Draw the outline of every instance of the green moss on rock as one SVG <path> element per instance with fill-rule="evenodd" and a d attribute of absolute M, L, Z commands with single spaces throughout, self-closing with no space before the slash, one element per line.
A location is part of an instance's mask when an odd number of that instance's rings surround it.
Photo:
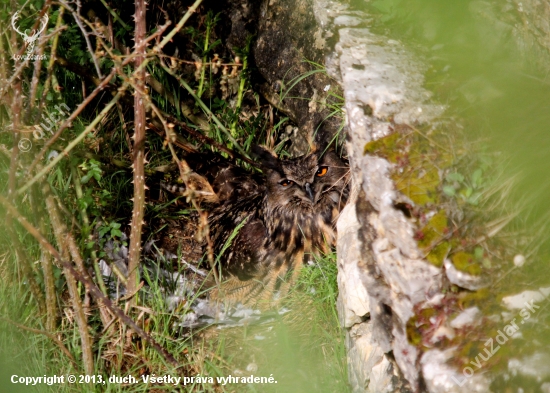
<path fill-rule="evenodd" d="M 451 246 L 448 241 L 444 240 L 446 235 L 448 232 L 448 220 L 445 211 L 441 210 L 430 219 L 427 223 L 416 235 L 419 247 L 426 255 L 426 259 L 431 263 L 438 267 L 442 266 L 444 259 L 450 250 Z"/>
<path fill-rule="evenodd" d="M 383 157 L 387 159 L 391 162 L 396 163 L 399 156 L 398 142 L 400 138 L 400 134 L 396 132 L 384 137 L 367 143 L 364 148 L 364 154 L 371 154 Z"/>
<path fill-rule="evenodd" d="M 474 275 L 481 275 L 481 270 L 480 263 L 477 259 L 473 254 L 461 251 L 454 254 L 451 258 L 452 263 L 456 269 L 469 274 Z"/>
<path fill-rule="evenodd" d="M 440 182 L 438 171 L 435 167 L 423 167 L 412 164 L 405 174 L 395 173 L 392 177 L 395 183 L 396 189 L 408 197 L 417 205 L 423 206 L 429 204 L 437 204 L 439 201 L 439 196 L 438 189 Z"/>
<path fill-rule="evenodd" d="M 428 261 L 437 267 L 441 267 L 444 260 L 451 248 L 450 244 L 445 241 L 435 246 L 426 257 Z"/>

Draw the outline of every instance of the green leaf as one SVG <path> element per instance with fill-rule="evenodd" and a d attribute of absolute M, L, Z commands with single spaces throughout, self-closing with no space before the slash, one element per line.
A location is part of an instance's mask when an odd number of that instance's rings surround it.
<path fill-rule="evenodd" d="M 472 184 L 474 187 L 475 188 L 479 187 L 482 183 L 482 175 L 483 173 L 481 169 L 476 169 L 472 175 Z"/>
<path fill-rule="evenodd" d="M 84 184 L 88 183 L 92 176 L 92 173 L 90 172 L 88 173 L 81 178 L 81 183 Z"/>
<path fill-rule="evenodd" d="M 481 247 L 476 247 L 474 253 L 474 255 L 476 259 L 481 260 L 483 258 L 484 252 L 483 248 Z"/>
<path fill-rule="evenodd" d="M 103 237 L 108 231 L 109 233 L 110 228 L 105 226 L 104 226 L 100 228 L 98 232 L 99 232 L 100 237 Z"/>
<path fill-rule="evenodd" d="M 451 173 L 446 176 L 447 180 L 451 182 L 455 182 L 455 181 L 460 183 L 464 181 L 464 176 L 461 174 L 457 172 L 453 173 Z"/>
<path fill-rule="evenodd" d="M 445 185 L 444 187 L 443 185 L 443 191 L 446 195 L 451 196 L 455 196 L 456 194 L 455 188 L 453 186 L 449 185 Z"/>

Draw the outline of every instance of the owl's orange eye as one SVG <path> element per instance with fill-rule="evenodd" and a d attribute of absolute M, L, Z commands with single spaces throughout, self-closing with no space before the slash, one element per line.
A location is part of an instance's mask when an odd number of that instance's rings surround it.
<path fill-rule="evenodd" d="M 294 182 L 290 180 L 286 179 L 284 179 L 278 183 L 285 187 L 287 187 L 293 184 L 294 184 Z"/>
<path fill-rule="evenodd" d="M 326 166 L 322 166 L 317 170 L 316 175 L 317 177 L 321 177 L 325 176 L 328 170 L 328 167 Z"/>

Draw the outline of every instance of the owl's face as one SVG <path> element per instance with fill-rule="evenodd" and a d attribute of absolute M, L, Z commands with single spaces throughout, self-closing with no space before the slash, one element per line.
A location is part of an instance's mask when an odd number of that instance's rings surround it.
<path fill-rule="evenodd" d="M 342 191 L 347 180 L 348 167 L 338 158 L 334 152 L 330 151 L 320 157 L 315 153 L 289 160 L 281 160 L 278 168 L 269 172 L 267 179 L 267 200 L 270 205 L 282 206 L 301 214 L 310 214 L 325 209 L 328 203 L 342 203 Z"/>
<path fill-rule="evenodd" d="M 274 157 L 268 158 L 265 166 L 269 168 L 267 172 L 266 193 L 264 201 L 265 219 L 271 240 L 278 248 L 290 251 L 297 249 L 302 249 L 307 252 L 317 249 L 326 250 L 335 240 L 334 223 L 347 200 L 348 193 L 349 167 L 332 151 L 328 151 L 324 154 L 318 152 L 288 160 L 279 160 Z"/>

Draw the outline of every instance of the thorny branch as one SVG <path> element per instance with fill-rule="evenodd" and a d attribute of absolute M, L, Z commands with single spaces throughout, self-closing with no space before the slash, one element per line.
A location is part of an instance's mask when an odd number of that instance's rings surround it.
<path fill-rule="evenodd" d="M 61 266 L 77 280 L 84 284 L 87 290 L 97 302 L 105 307 L 122 322 L 129 327 L 144 340 L 164 358 L 166 362 L 177 368 L 179 364 L 173 356 L 169 353 L 148 334 L 142 329 L 118 307 L 113 304 L 109 298 L 102 294 L 98 287 L 96 286 L 88 275 L 86 271 L 79 271 L 56 250 L 37 229 L 28 222 L 6 198 L 0 195 L 0 203 L 40 244 L 46 250 L 56 259 Z"/>
<path fill-rule="evenodd" d="M 8 177 L 8 195 L 11 200 L 15 202 L 16 176 L 19 160 L 19 148 L 18 143 L 20 139 L 20 134 L 19 129 L 21 125 L 21 117 L 23 92 L 21 78 L 14 79 L 13 95 L 11 105 L 14 144 L 10 158 L 10 165 Z M 23 272 L 28 278 L 31 291 L 38 305 L 39 312 L 43 313 L 46 308 L 44 297 L 33 274 L 31 274 L 32 270 L 29 259 L 26 254 L 12 224 L 12 216 L 8 214 L 6 218 L 5 224 L 8 230 L 8 235 L 14 248 L 19 263 Z M 17 37 L 15 32 L 12 31 L 11 39 L 12 47 L 16 46 Z"/>
<path fill-rule="evenodd" d="M 147 125 L 146 115 L 151 103 L 145 84 L 154 84 L 155 80 L 147 79 L 146 67 L 149 62 L 158 59 L 163 47 L 180 31 L 203 0 L 196 0 L 187 12 L 168 34 L 164 35 L 169 25 L 169 21 L 147 38 L 145 20 L 146 4 L 144 0 L 135 0 L 136 10 L 135 50 L 122 56 L 115 55 L 102 39 L 103 35 L 97 31 L 95 26 L 81 16 L 79 1 L 76 12 L 62 0 L 55 28 L 43 36 L 37 49 L 38 53 L 44 53 L 47 45 L 51 42 L 50 58 L 45 71 L 40 60 L 35 62 L 30 88 L 29 117 L 35 113 L 38 99 L 38 110 L 42 109 L 51 85 L 55 86 L 56 80 L 53 76 L 55 65 L 72 70 L 94 84 L 95 88 L 80 104 L 60 126 L 55 134 L 45 142 L 43 147 L 26 169 L 30 179 L 25 184 L 17 184 L 16 169 L 20 168 L 18 142 L 21 119 L 23 90 L 21 84 L 21 74 L 29 65 L 28 59 L 19 63 L 7 81 L 3 76 L 4 87 L 0 91 L 0 100 L 10 93 L 15 146 L 12 150 L 8 187 L 10 200 L 0 196 L 0 203 L 8 212 L 8 227 L 11 218 L 15 218 L 41 245 L 43 252 L 41 262 L 46 298 L 34 279 L 34 273 L 30 270 L 25 271 L 30 288 L 42 314 L 47 314 L 46 328 L 53 331 L 56 326 L 57 302 L 54 290 L 51 255 L 63 269 L 81 341 L 82 357 L 85 372 L 92 375 L 94 368 L 93 339 L 90 335 L 87 314 L 89 305 L 87 295 L 91 295 L 102 308 L 106 309 L 148 343 L 172 366 L 179 367 L 177 360 L 161 346 L 108 298 L 98 287 L 89 276 L 75 239 L 65 226 L 53 196 L 48 191 L 50 186 L 42 179 L 107 117 L 113 106 L 128 98 L 125 91 L 132 88 L 134 92 L 134 111 L 135 127 L 133 152 L 134 186 L 134 207 L 130 239 L 129 278 L 126 293 L 133 294 L 140 289 L 137 273 L 141 254 L 141 226 L 143 221 L 144 199 L 145 130 Z M 60 32 L 65 29 L 62 17 L 65 8 L 72 14 L 82 33 L 94 64 L 97 76 L 83 67 L 72 64 L 56 54 Z M 46 153 L 90 103 L 106 90 L 114 96 L 79 135 L 71 140 L 58 156 L 41 168 L 40 163 Z M 184 160 L 179 160 L 172 145 L 167 119 L 171 124 L 176 124 L 202 143 L 206 143 L 229 155 L 254 165 L 234 139 L 232 144 L 240 153 L 229 149 L 174 118 L 169 117 L 153 105 L 157 117 L 161 120 L 170 149 L 184 179 L 189 173 L 189 168 Z M 45 220 L 38 220 L 40 232 L 15 207 L 15 197 L 24 193 L 32 187 L 34 192 L 42 190 L 46 196 L 45 201 L 52 228 L 48 227 Z M 116 66 L 104 77 L 90 40 L 91 33 L 97 38 L 98 47 L 104 46 Z M 45 335 L 55 342 L 74 364 L 75 360 L 59 339 L 48 332 L 25 327 L 26 330 Z M 59 251 L 43 236 L 53 230 Z M 78 289 L 78 282 L 82 283 L 87 291 L 83 302 Z M 24 269 L 29 259 L 24 253 L 17 253 Z M 46 72 L 46 80 L 43 91 L 39 89 L 40 76 Z M 124 67 L 134 62 L 134 70 L 130 76 L 125 73 Z M 52 3 L 48 0 L 41 11 L 41 16 L 48 11 Z M 161 36 L 151 50 L 147 51 L 147 44 Z M 12 32 L 12 47 L 16 47 L 17 35 Z M 105 331 L 112 321 L 102 318 Z M 38 207 L 35 211 L 38 217 L 46 211 Z M 213 259 L 211 241 L 209 247 L 209 259 Z M 118 76 L 123 80 L 120 85 L 113 81 Z M 197 119 L 204 121 L 203 127 L 210 127 L 203 117 Z M 201 217 L 204 222 L 207 216 L 201 213 Z M 18 243 L 14 240 L 13 245 L 18 249 Z M 224 133 L 228 131 L 218 124 Z M 24 47 L 19 50 L 20 54 L 24 52 Z M 76 265 L 69 261 L 69 256 Z M 39 198 L 31 197 L 33 201 Z"/>
<path fill-rule="evenodd" d="M 64 265 L 64 271 L 68 288 L 81 341 L 82 357 L 85 372 L 91 375 L 94 373 L 94 359 L 92 351 L 92 343 L 90 335 L 88 331 L 88 324 L 86 312 L 82 303 L 75 278 L 68 269 Z M 67 260 L 69 253 L 73 260 L 77 261 L 79 271 L 85 271 L 84 264 L 80 256 L 73 238 L 67 231 L 63 222 L 60 217 L 53 197 L 49 191 L 49 187 L 45 186 L 43 189 L 46 194 L 46 204 L 57 243 L 65 260 Z"/>
<path fill-rule="evenodd" d="M 55 142 L 61 135 L 64 130 L 70 127 L 72 123 L 80 114 L 86 107 L 98 94 L 104 90 L 111 80 L 115 75 L 115 70 L 111 70 L 113 71 L 107 76 L 104 79 L 92 92 L 61 125 L 56 132 L 44 145 L 44 146 L 34 159 L 29 168 L 29 172 L 31 173 L 35 167 L 40 161 L 48 150 Z"/>
<path fill-rule="evenodd" d="M 133 209 L 131 221 L 129 250 L 128 255 L 128 292 L 134 293 L 138 284 L 139 276 L 139 269 L 141 253 L 141 239 L 145 206 L 145 171 L 144 167 L 145 159 L 145 138 L 146 116 L 145 101 L 144 96 L 146 96 L 145 85 L 145 69 L 139 67 L 145 62 L 146 46 L 144 41 L 146 34 L 146 9 L 144 0 L 136 0 L 135 3 L 135 51 L 138 55 L 135 60 L 135 68 L 141 71 L 133 73 L 135 82 L 134 89 L 134 143 L 132 151 L 133 157 L 133 180 L 134 186 Z M 129 303 L 133 304 L 133 297 Z"/>

